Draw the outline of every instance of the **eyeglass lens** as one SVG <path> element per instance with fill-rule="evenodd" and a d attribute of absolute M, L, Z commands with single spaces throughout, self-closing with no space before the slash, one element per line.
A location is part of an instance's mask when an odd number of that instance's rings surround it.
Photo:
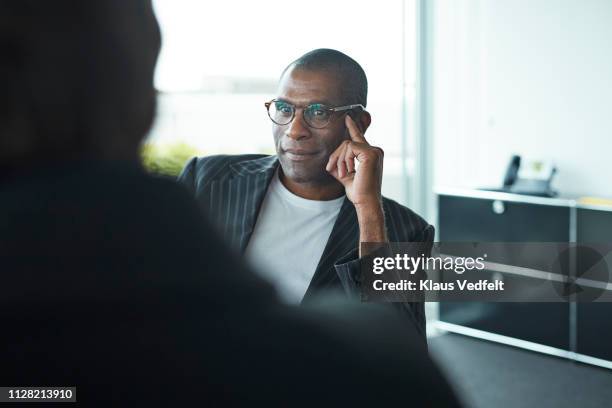
<path fill-rule="evenodd" d="M 328 124 L 331 117 L 331 112 L 321 104 L 311 104 L 304 109 L 304 119 L 308 125 L 314 128 L 320 128 L 324 127 Z M 273 101 L 270 105 L 268 112 L 272 121 L 280 125 L 286 125 L 290 123 L 294 117 L 296 108 L 292 105 L 283 101 Z"/>

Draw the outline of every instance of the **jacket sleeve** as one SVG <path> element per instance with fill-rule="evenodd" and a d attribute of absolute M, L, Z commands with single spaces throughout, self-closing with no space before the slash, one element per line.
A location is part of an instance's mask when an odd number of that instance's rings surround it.
<path fill-rule="evenodd" d="M 361 274 L 362 260 L 359 256 L 358 249 L 354 249 L 338 260 L 334 265 L 337 274 L 345 292 L 350 298 L 357 301 L 361 301 L 361 288 L 362 278 Z M 405 302 L 403 303 L 390 303 L 395 307 L 399 309 L 400 313 L 408 319 L 416 326 L 417 330 L 424 340 L 426 336 L 426 326 L 425 307 L 424 302 Z M 435 232 L 434 226 L 428 225 L 414 237 L 413 242 L 422 242 L 433 243 Z"/>

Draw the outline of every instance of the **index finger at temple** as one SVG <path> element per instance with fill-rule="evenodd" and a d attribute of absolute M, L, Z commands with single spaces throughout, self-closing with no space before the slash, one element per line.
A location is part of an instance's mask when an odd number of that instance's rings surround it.
<path fill-rule="evenodd" d="M 345 122 L 346 125 L 350 136 L 352 141 L 366 144 L 368 143 L 360 130 L 357 125 L 354 121 L 350 116 L 351 115 L 346 115 Z"/>

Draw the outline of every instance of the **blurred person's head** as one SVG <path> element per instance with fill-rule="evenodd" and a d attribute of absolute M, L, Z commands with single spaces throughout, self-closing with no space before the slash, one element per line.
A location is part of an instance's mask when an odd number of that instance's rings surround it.
<path fill-rule="evenodd" d="M 305 54 L 287 66 L 280 77 L 276 99 L 299 108 L 304 108 L 309 105 L 320 104 L 326 107 L 337 107 L 358 104 L 367 107 L 367 80 L 364 70 L 355 60 L 343 53 L 330 49 L 317 49 Z M 289 124 L 283 125 L 273 124 L 273 136 L 283 175 L 292 182 L 317 186 L 323 186 L 331 184 L 339 184 L 325 169 L 329 157 L 344 140 L 350 139 L 345 123 L 345 115 L 350 114 L 364 133 L 371 121 L 369 113 L 362 109 L 356 108 L 350 110 L 333 113 L 329 119 L 329 123 L 323 128 L 312 127 L 304 120 L 303 109 L 296 109 L 294 118 Z"/>
<path fill-rule="evenodd" d="M 137 160 L 139 145 L 151 126 L 155 111 L 154 69 L 160 45 L 159 29 L 149 0 L 58 0 L 50 1 L 28 0 L 0 0 L 0 89 L 0 163 L 4 168 L 15 169 L 64 160 L 89 159 Z"/>

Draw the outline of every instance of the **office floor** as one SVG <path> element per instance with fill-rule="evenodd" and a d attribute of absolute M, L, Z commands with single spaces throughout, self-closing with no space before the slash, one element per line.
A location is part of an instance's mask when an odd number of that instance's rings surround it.
<path fill-rule="evenodd" d="M 569 407 L 592 408 L 612 407 L 612 370 L 576 363 L 563 359 L 460 335 L 448 333 L 428 339 L 431 355 L 440 365 L 467 407 L 480 408 L 502 407 L 523 408 L 560 408 Z"/>

